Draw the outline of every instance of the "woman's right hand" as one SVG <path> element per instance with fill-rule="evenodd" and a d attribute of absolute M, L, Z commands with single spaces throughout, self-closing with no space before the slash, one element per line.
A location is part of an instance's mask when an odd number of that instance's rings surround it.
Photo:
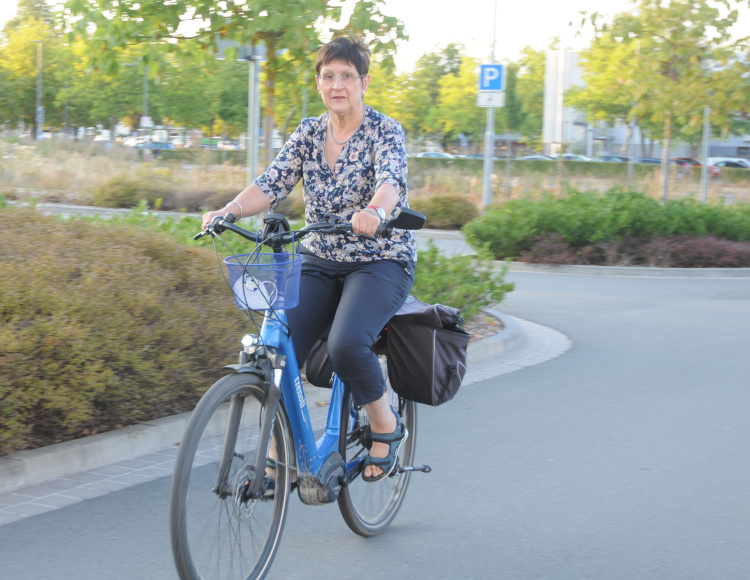
<path fill-rule="evenodd" d="M 207 227 L 213 220 L 217 216 L 221 217 L 225 217 L 227 215 L 232 212 L 225 207 L 223 210 L 217 211 L 213 211 L 203 214 L 202 219 L 202 228 L 204 232 Z"/>

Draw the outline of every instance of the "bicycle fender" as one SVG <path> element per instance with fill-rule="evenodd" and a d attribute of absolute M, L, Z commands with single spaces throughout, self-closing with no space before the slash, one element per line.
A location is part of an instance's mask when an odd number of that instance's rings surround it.
<path fill-rule="evenodd" d="M 251 373 L 256 375 L 262 378 L 266 378 L 265 377 L 264 373 L 259 369 L 253 366 L 249 365 L 231 364 L 233 365 L 227 365 L 222 368 L 229 369 L 234 371 L 238 373 Z"/>

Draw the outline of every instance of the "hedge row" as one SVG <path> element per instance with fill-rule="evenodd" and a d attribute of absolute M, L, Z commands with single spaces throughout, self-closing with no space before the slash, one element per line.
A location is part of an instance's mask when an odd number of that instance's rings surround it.
<path fill-rule="evenodd" d="M 145 201 L 139 209 L 115 220 L 65 220 L 43 216 L 33 209 L 1 209 L 0 228 L 6 234 L 0 257 L 0 455 L 59 442 L 192 409 L 204 390 L 224 374 L 222 366 L 235 362 L 241 335 L 253 327 L 237 309 L 220 275 L 212 250 L 196 247 L 192 237 L 200 228 L 200 220 L 189 217 L 161 220 L 144 211 Z M 488 259 L 477 261 L 467 257 L 447 260 L 433 248 L 420 256 L 419 280 L 414 290 L 421 298 L 450 304 L 462 309 L 467 318 L 485 304 L 498 303 L 513 286 L 503 281 L 504 272 L 493 271 Z M 227 235 L 222 237 L 236 253 L 248 252 L 255 245 Z"/>
<path fill-rule="evenodd" d="M 553 234 L 570 247 L 575 249 L 632 238 L 643 240 L 674 236 L 706 237 L 713 236 L 719 239 L 741 242 L 750 240 L 750 204 L 727 206 L 696 202 L 690 199 L 674 200 L 662 203 L 641 193 L 619 189 L 612 189 L 604 194 L 575 192 L 559 197 L 545 195 L 540 201 L 514 200 L 490 210 L 464 227 L 463 231 L 469 241 L 478 247 L 487 246 L 497 259 L 517 257 L 529 251 L 540 238 Z"/>
<path fill-rule="evenodd" d="M 206 250 L 185 248 L 166 235 L 131 227 L 45 217 L 32 209 L 7 209 L 0 211 L 0 228 L 5 234 L 0 260 L 0 454 L 65 440 L 191 409 L 204 389 L 220 377 L 222 365 L 234 363 L 242 322 L 218 273 L 214 256 Z"/>

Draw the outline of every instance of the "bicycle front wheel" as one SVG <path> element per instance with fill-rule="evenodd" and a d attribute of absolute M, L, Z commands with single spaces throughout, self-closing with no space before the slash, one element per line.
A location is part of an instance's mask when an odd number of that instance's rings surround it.
<path fill-rule="evenodd" d="M 289 502 L 291 469 L 289 464 L 290 448 L 288 420 L 281 404 L 276 414 L 268 449 L 266 467 L 257 475 L 254 467 L 261 423 L 265 409 L 265 393 L 262 378 L 249 374 L 237 374 L 222 378 L 209 389 L 198 404 L 189 422 L 177 456 L 170 497 L 170 525 L 173 554 L 181 580 L 253 580 L 263 578 L 268 571 L 279 544 Z M 261 499 L 248 498 L 248 491 L 256 477 L 262 477 L 264 494 Z"/>
<path fill-rule="evenodd" d="M 350 529 L 361 536 L 369 537 L 379 534 L 389 526 L 400 508 L 410 479 L 411 472 L 395 473 L 376 482 L 366 482 L 359 476 L 342 489 L 338 497 L 338 504 L 343 517 Z M 339 451 L 347 463 L 359 458 L 363 458 L 369 453 L 369 423 L 364 409 L 353 405 L 351 393 L 347 392 L 343 405 Z M 387 391 L 391 406 L 398 411 L 409 433 L 407 440 L 402 444 L 399 454 L 399 465 L 413 466 L 417 432 L 416 403 L 399 398 L 391 388 L 386 373 Z"/>

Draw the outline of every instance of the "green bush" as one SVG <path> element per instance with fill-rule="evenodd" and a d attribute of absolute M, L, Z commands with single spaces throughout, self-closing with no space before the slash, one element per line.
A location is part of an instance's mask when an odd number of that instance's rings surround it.
<path fill-rule="evenodd" d="M 500 272 L 493 267 L 491 256 L 484 250 L 479 251 L 476 258 L 469 256 L 447 256 L 440 253 L 434 243 L 430 241 L 427 251 L 419 251 L 414 285 L 412 293 L 425 302 L 446 304 L 460 309 L 465 318 L 469 318 L 479 313 L 480 308 L 500 303 L 506 294 L 514 289 L 514 284 L 504 280 L 508 267 L 508 263 Z"/>
<path fill-rule="evenodd" d="M 234 362 L 238 338 L 247 323 L 236 310 L 230 291 L 223 285 L 212 251 L 196 247 L 192 237 L 200 228 L 199 218 L 161 219 L 145 211 L 145 201 L 139 208 L 113 220 L 91 219 L 64 220 L 41 215 L 31 208 L 0 210 L 0 226 L 7 235 L 0 258 L 0 415 L 0 455 L 72 439 L 192 409 L 204 390 L 222 374 L 222 366 Z M 459 308 L 468 319 L 483 306 L 499 303 L 514 286 L 504 281 L 506 270 L 497 272 L 485 252 L 479 258 L 442 256 L 432 243 L 426 252 L 420 252 L 414 291 L 422 300 L 440 302 Z M 224 235 L 235 253 L 250 252 L 255 244 Z"/>
<path fill-rule="evenodd" d="M 565 196 L 544 195 L 538 202 L 514 200 L 490 210 L 464 227 L 463 231 L 468 241 L 477 247 L 487 246 L 497 259 L 520 256 L 527 252 L 544 236 L 555 234 L 568 246 L 574 250 L 629 238 L 648 240 L 656 237 L 685 235 L 702 237 L 710 235 L 733 241 L 750 241 L 750 204 L 729 206 L 701 203 L 688 199 L 669 201 L 663 204 L 641 193 L 619 189 L 612 189 L 602 195 L 595 193 L 570 192 Z"/>
<path fill-rule="evenodd" d="M 425 215 L 427 219 L 426 228 L 446 230 L 458 230 L 478 216 L 479 212 L 475 205 L 464 197 L 456 195 L 447 196 L 439 196 L 416 198 L 410 202 L 410 207 Z"/>
<path fill-rule="evenodd" d="M 223 365 L 233 362 L 242 323 L 229 291 L 222 282 L 212 252 L 183 246 L 165 235 L 132 226 L 44 217 L 32 209 L 5 209 L 0 212 L 0 225 L 6 236 L 0 256 L 0 424 L 0 454 L 53 443 L 191 409 L 205 389 L 217 379 Z"/>
<path fill-rule="evenodd" d="M 178 186 L 168 180 L 154 176 L 147 176 L 141 177 L 128 174 L 121 174 L 96 187 L 92 193 L 92 200 L 94 204 L 101 207 L 118 208 L 130 208 L 134 206 L 141 200 L 146 200 L 150 207 L 154 207 L 157 201 L 171 196 L 173 192 L 177 190 Z"/>
<path fill-rule="evenodd" d="M 224 184 L 208 186 L 198 186 L 181 183 L 168 171 L 152 166 L 144 165 L 142 171 L 134 174 L 122 174 L 109 180 L 95 188 L 92 193 L 92 203 L 100 207 L 121 208 L 131 208 L 143 200 L 149 208 L 178 211 L 198 212 L 221 207 L 238 193 L 238 189 L 230 184 Z"/>

